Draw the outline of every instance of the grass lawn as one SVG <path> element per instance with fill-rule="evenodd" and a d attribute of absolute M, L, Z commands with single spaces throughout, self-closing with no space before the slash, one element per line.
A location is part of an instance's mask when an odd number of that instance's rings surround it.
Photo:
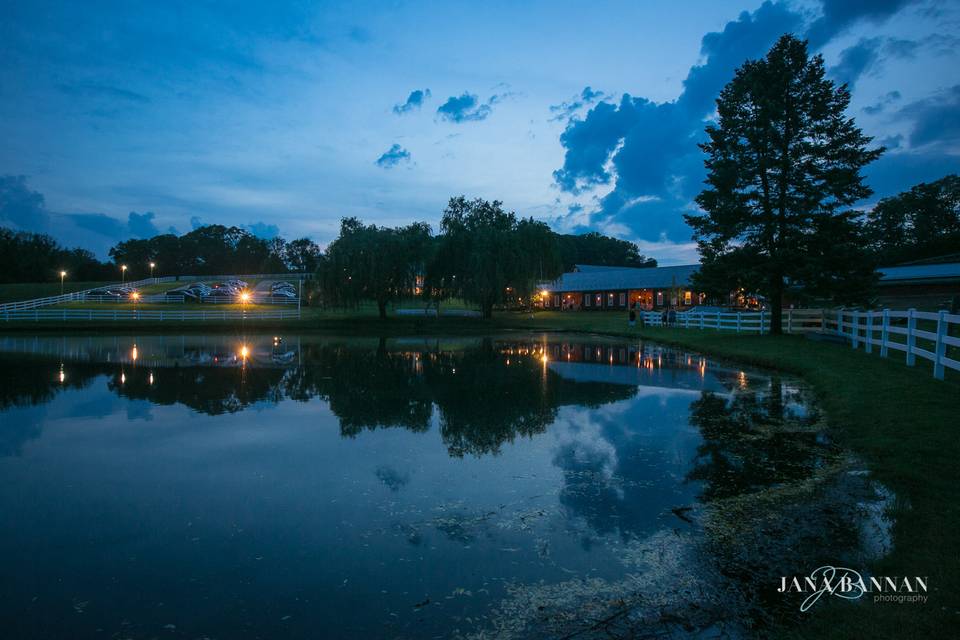
<path fill-rule="evenodd" d="M 61 291 L 60 282 L 0 284 L 0 303 L 12 302 L 59 295 Z M 108 284 L 113 284 L 113 281 L 107 282 L 77 282 L 65 281 L 63 289 L 63 293 L 69 293 L 94 288 Z"/>
<path fill-rule="evenodd" d="M 960 626 L 960 411 L 960 376 L 948 370 L 946 382 L 932 378 L 930 362 L 918 359 L 917 367 L 905 367 L 902 353 L 894 352 L 886 359 L 841 345 L 807 340 L 798 336 L 750 336 L 706 330 L 628 327 L 624 313 L 498 313 L 491 321 L 472 318 L 427 318 L 393 317 L 380 321 L 372 304 L 356 310 L 338 311 L 304 308 L 302 320 L 256 323 L 257 328 L 277 327 L 287 332 L 320 332 L 329 334 L 369 336 L 432 335 L 470 335 L 515 331 L 575 331 L 653 340 L 751 364 L 777 369 L 802 376 L 814 391 L 837 439 L 864 459 L 874 476 L 898 496 L 893 552 L 868 569 L 875 576 L 928 576 L 930 591 L 927 604 L 877 604 L 825 598 L 809 612 L 802 627 L 780 630 L 774 637 L 817 638 L 953 637 Z M 237 322 L 218 323 L 78 322 L 67 325 L 74 332 L 97 330 L 163 332 L 236 330 Z M 9 323 L 0 329 L 65 331 L 63 323 Z"/>

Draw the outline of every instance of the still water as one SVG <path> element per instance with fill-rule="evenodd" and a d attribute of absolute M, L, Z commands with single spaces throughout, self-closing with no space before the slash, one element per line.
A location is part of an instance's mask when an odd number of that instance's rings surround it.
<path fill-rule="evenodd" d="M 190 336 L 0 337 L 0 554 L 0 617 L 5 638 L 298 638 L 593 637 L 692 634 L 747 636 L 787 604 L 773 591 L 781 575 L 809 572 L 822 559 L 863 559 L 884 553 L 889 525 L 881 516 L 884 495 L 866 481 L 849 456 L 835 446 L 803 387 L 795 380 L 648 343 L 625 343 L 583 336 L 531 335 L 457 339 L 335 339 L 324 336 Z"/>

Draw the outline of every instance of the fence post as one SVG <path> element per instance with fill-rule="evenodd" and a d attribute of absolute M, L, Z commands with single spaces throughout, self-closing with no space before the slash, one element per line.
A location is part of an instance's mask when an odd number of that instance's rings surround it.
<path fill-rule="evenodd" d="M 936 336 L 936 343 L 934 352 L 935 356 L 934 361 L 934 377 L 941 380 L 944 380 L 944 365 L 942 361 L 945 356 L 946 346 L 945 338 L 947 329 L 946 310 L 939 310 Z"/>
<path fill-rule="evenodd" d="M 759 335 L 763 335 L 764 331 L 765 317 L 765 311 L 761 309 L 760 314 L 760 320 Z"/>
<path fill-rule="evenodd" d="M 880 357 L 887 357 L 888 355 L 889 323 L 890 318 L 889 315 L 889 309 L 884 309 L 883 312 L 881 332 L 881 342 Z"/>
<path fill-rule="evenodd" d="M 859 328 L 860 312 L 857 311 L 852 312 L 851 333 L 851 344 L 853 349 L 856 349 L 858 346 L 859 334 Z"/>
<path fill-rule="evenodd" d="M 741 332 L 742 313 L 738 311 L 737 313 L 736 328 L 737 333 Z"/>
<path fill-rule="evenodd" d="M 906 349 L 906 364 L 909 366 L 915 366 L 915 356 L 914 352 L 916 322 L 915 313 L 915 309 L 912 308 L 908 310 L 907 338 Z"/>
<path fill-rule="evenodd" d="M 792 309 L 789 309 L 787 313 L 787 332 L 788 334 L 793 332 L 792 329 Z"/>
<path fill-rule="evenodd" d="M 867 353 L 872 353 L 873 329 L 873 310 L 867 312 L 867 317 L 865 333 L 866 342 L 865 347 Z"/>
<path fill-rule="evenodd" d="M 842 336 L 843 334 L 843 314 L 842 310 L 837 310 L 837 333 Z"/>
<path fill-rule="evenodd" d="M 703 330 L 704 328 L 704 316 L 702 310 L 700 313 L 700 329 Z"/>

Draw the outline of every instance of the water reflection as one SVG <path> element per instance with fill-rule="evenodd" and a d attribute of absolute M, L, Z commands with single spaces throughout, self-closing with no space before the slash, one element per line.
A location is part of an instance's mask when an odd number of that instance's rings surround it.
<path fill-rule="evenodd" d="M 464 636 L 487 637 L 630 637 L 654 633 L 695 633 L 757 619 L 779 603 L 762 595 L 768 571 L 803 571 L 809 559 L 859 548 L 856 536 L 841 538 L 820 512 L 849 521 L 849 491 L 835 489 L 820 509 L 800 487 L 825 470 L 841 468 L 842 454 L 824 436 L 819 417 L 796 380 L 707 360 L 699 355 L 651 344 L 562 335 L 348 340 L 325 337 L 199 336 L 0 337 L 0 508 L 19 526 L 0 531 L 17 588 L 0 588 L 0 608 L 16 637 L 150 637 L 175 632 L 186 637 L 315 637 L 319 631 L 340 638 Z M 801 515 L 812 523 L 793 538 L 775 525 Z M 618 626 L 586 623 L 614 615 Z"/>

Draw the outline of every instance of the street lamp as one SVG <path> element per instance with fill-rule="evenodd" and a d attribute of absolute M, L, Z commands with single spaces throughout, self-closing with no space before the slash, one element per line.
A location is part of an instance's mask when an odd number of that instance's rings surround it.
<path fill-rule="evenodd" d="M 122 281 L 122 283 L 125 283 L 125 273 L 128 268 L 127 265 L 121 265 Z"/>
<path fill-rule="evenodd" d="M 61 286 L 61 295 L 65 294 L 64 293 L 64 280 L 67 274 L 68 273 L 64 270 L 60 270 Z"/>
<path fill-rule="evenodd" d="M 154 270 L 155 266 L 156 266 L 155 262 L 151 262 L 149 263 L 150 273 L 150 277 L 153 278 Z"/>

